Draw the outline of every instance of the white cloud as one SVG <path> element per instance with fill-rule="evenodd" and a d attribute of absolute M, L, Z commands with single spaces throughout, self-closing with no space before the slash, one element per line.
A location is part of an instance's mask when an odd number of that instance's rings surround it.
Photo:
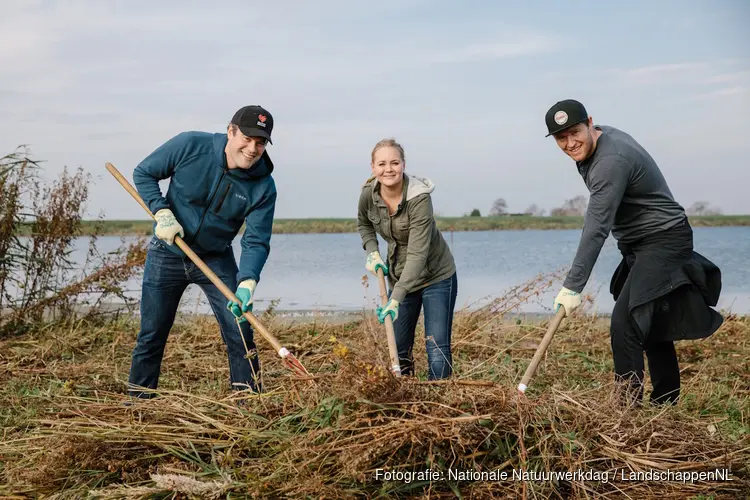
<path fill-rule="evenodd" d="M 750 113 L 750 68 L 745 70 L 724 72 L 718 71 L 705 80 L 706 89 L 695 97 L 698 99 L 733 99 L 737 104 L 739 109 L 745 109 L 747 113 Z"/>
<path fill-rule="evenodd" d="M 682 63 L 659 64 L 627 69 L 614 69 L 608 70 L 609 75 L 621 84 L 635 86 L 671 83 L 695 76 L 701 74 L 705 74 L 710 68 L 709 64 L 701 62 L 684 62 Z"/>
<path fill-rule="evenodd" d="M 728 97 L 745 97 L 750 96 L 750 87 L 746 86 L 735 86 L 722 88 L 714 90 L 698 95 L 697 98 L 702 99 L 712 99 Z M 746 112 L 750 112 L 750 108 L 746 108 Z"/>
<path fill-rule="evenodd" d="M 453 50 L 437 53 L 430 57 L 429 61 L 436 63 L 452 63 L 471 62 L 527 56 L 551 52 L 556 50 L 559 46 L 559 41 L 550 36 L 540 35 L 528 35 L 508 41 L 492 43 L 474 43 Z"/>
<path fill-rule="evenodd" d="M 740 71 L 714 74 L 705 80 L 705 84 L 734 84 L 750 82 L 750 70 Z"/>
<path fill-rule="evenodd" d="M 618 80 L 622 85 L 649 85 L 678 83 L 691 84 L 723 84 L 750 81 L 750 60 L 738 59 L 719 59 L 711 60 L 658 64 L 630 68 L 617 68 L 606 70 L 605 74 Z"/>
<path fill-rule="evenodd" d="M 631 68 L 610 69 L 605 72 L 606 78 L 601 85 L 616 85 L 641 91 L 650 95 L 667 90 L 671 96 L 680 95 L 687 101 L 702 101 L 722 99 L 730 101 L 739 109 L 747 109 L 750 105 L 748 98 L 750 87 L 750 59 L 718 59 L 711 61 L 700 61 L 660 64 Z"/>

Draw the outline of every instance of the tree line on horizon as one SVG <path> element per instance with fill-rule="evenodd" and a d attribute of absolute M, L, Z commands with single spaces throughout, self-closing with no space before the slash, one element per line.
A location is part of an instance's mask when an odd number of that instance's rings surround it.
<path fill-rule="evenodd" d="M 553 217 L 566 216 L 584 216 L 588 205 L 588 198 L 584 195 L 578 195 L 574 197 L 566 200 L 561 206 L 553 208 L 549 211 L 549 216 Z M 488 213 L 488 216 L 503 216 L 520 215 L 542 217 L 547 215 L 546 210 L 533 203 L 522 212 L 518 213 L 509 212 L 507 201 L 503 198 L 497 198 L 493 203 Z M 708 201 L 696 201 L 691 206 L 686 209 L 687 215 L 694 216 L 709 216 L 722 215 L 723 211 L 718 207 L 713 207 Z M 463 214 L 465 216 L 482 217 L 481 211 L 477 208 L 473 208 L 469 213 Z"/>

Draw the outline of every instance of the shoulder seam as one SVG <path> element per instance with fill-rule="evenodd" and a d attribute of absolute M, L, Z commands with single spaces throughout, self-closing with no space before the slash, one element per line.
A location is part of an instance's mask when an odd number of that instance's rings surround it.
<path fill-rule="evenodd" d="M 194 159 L 201 156 L 208 155 L 213 155 L 213 148 L 210 149 L 212 150 L 203 152 L 198 152 L 184 158 L 180 163 Z M 195 132 L 191 131 L 183 132 L 177 135 L 188 136 Z M 191 144 L 192 140 L 185 140 L 186 144 Z M 211 146 L 213 146 L 213 142 L 211 142 Z M 210 141 L 213 141 L 212 137 Z"/>

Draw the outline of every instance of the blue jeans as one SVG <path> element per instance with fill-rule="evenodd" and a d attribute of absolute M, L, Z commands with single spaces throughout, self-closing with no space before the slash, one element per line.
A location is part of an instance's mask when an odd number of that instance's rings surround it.
<path fill-rule="evenodd" d="M 404 300 L 399 306 L 398 318 L 394 323 L 394 330 L 402 375 L 413 375 L 413 356 L 412 352 L 416 327 L 422 306 L 424 307 L 426 352 L 429 370 L 429 380 L 443 379 L 451 376 L 452 370 L 451 340 L 453 316 L 458 287 L 456 272 L 451 277 L 414 292 L 407 294 Z"/>
<path fill-rule="evenodd" d="M 160 373 L 160 369 L 168 335 L 172 327 L 181 297 L 189 284 L 197 284 L 206 295 L 219 325 L 220 333 L 225 344 L 228 357 L 231 384 L 234 389 L 244 389 L 261 390 L 260 377 L 260 366 L 253 338 L 253 331 L 248 322 L 243 322 L 238 326 L 234 316 L 226 307 L 227 300 L 221 292 L 189 258 L 176 255 L 166 248 L 166 243 L 155 238 L 150 242 L 145 265 L 140 307 L 141 315 L 141 326 L 132 355 L 129 383 L 133 386 L 156 389 Z M 224 253 L 202 256 L 204 262 L 231 291 L 237 288 L 237 266 L 231 246 Z M 130 394 L 136 397 L 151 397 L 132 386 Z M 247 352 L 240 334 L 240 329 L 247 345 Z"/>

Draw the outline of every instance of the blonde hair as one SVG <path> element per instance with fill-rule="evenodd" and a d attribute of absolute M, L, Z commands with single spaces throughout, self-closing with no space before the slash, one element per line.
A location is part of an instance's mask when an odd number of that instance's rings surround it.
<path fill-rule="evenodd" d="M 374 157 L 377 151 L 378 150 L 384 147 L 394 147 L 399 151 L 402 162 L 406 161 L 405 160 L 405 155 L 403 147 L 393 138 L 381 139 L 378 143 L 377 143 L 372 151 L 371 156 L 372 161 L 374 162 Z"/>

